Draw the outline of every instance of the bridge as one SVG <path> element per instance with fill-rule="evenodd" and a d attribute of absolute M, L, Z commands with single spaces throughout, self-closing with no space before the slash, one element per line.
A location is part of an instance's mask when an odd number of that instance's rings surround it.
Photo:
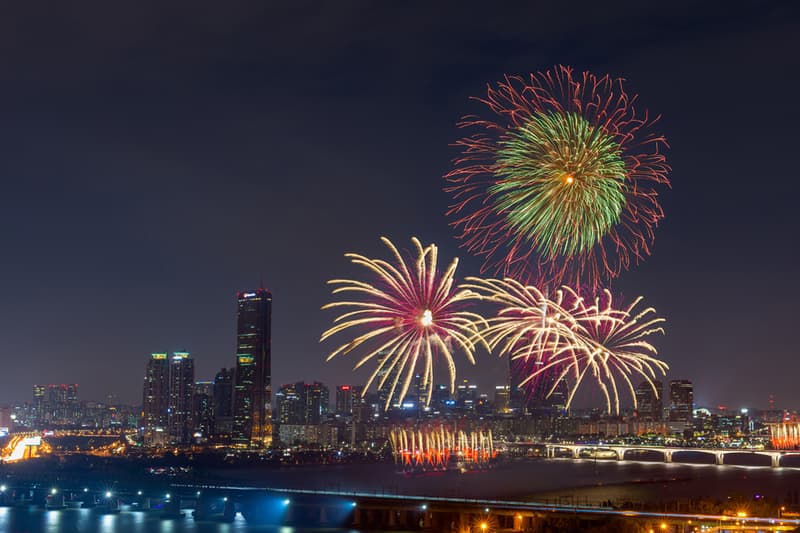
<path fill-rule="evenodd" d="M 620 462 L 626 460 L 626 454 L 631 453 L 656 452 L 661 454 L 665 463 L 682 462 L 676 459 L 674 455 L 688 452 L 705 454 L 713 457 L 715 465 L 726 465 L 725 459 L 726 455 L 750 455 L 769 458 L 771 468 L 782 468 L 781 459 L 785 457 L 800 457 L 800 451 L 772 450 L 741 448 L 710 448 L 676 447 L 643 446 L 639 445 L 583 444 L 543 444 L 548 458 L 559 457 L 564 451 L 568 451 L 573 459 L 591 458 L 615 459 Z"/>
<path fill-rule="evenodd" d="M 394 494 L 379 492 L 293 489 L 227 485 L 191 484 L 173 484 L 166 491 L 126 489 L 119 489 L 113 493 L 107 489 L 76 486 L 50 487 L 36 483 L 23 485 L 0 485 L 0 506 L 42 505 L 49 510 L 73 507 L 73 503 L 87 502 L 99 513 L 118 512 L 123 502 L 127 512 L 156 512 L 164 519 L 181 518 L 187 509 L 195 521 L 231 522 L 239 512 L 248 523 L 313 527 L 351 527 L 361 529 L 401 528 L 408 530 L 442 531 L 456 533 L 491 531 L 528 531 L 553 518 L 569 518 L 579 521 L 583 530 L 599 520 L 618 518 L 635 521 L 646 529 L 678 531 L 693 530 L 696 526 L 706 532 L 743 530 L 776 531 L 790 531 L 800 527 L 800 518 L 780 517 L 749 517 L 740 512 L 737 516 L 654 512 L 617 509 L 612 507 L 555 503 Z"/>

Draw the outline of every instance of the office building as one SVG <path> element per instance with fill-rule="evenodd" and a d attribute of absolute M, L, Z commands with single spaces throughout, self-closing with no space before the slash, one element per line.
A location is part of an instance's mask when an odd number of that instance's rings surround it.
<path fill-rule="evenodd" d="M 335 414 L 343 416 L 352 416 L 354 411 L 355 397 L 354 398 L 355 388 L 350 385 L 341 385 L 336 387 L 336 401 Z"/>
<path fill-rule="evenodd" d="M 691 381 L 687 380 L 672 380 L 670 383 L 670 393 L 669 416 L 670 429 L 673 431 L 681 431 L 691 427 L 693 423 L 693 385 Z"/>
<path fill-rule="evenodd" d="M 233 443 L 240 446 L 258 447 L 269 446 L 272 440 L 271 409 L 271 326 L 272 294 L 266 290 L 262 288 L 253 291 L 245 291 L 238 293 L 236 371 L 234 393 Z"/>
<path fill-rule="evenodd" d="M 637 404 L 636 413 L 638 420 L 644 422 L 654 422 L 661 421 L 663 417 L 663 383 L 654 379 L 652 384 L 646 381 L 640 383 L 635 392 L 636 400 Z"/>

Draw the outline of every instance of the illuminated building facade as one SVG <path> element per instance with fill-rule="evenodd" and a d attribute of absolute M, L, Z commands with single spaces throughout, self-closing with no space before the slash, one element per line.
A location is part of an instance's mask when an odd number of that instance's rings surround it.
<path fill-rule="evenodd" d="M 271 322 L 272 296 L 270 292 L 262 288 L 254 291 L 246 291 L 238 293 L 236 371 L 234 393 L 232 442 L 240 446 L 261 447 L 270 445 L 272 440 L 271 405 Z"/>
<path fill-rule="evenodd" d="M 194 362 L 187 352 L 175 352 L 169 361 L 170 369 L 170 377 L 168 415 L 169 438 L 171 443 L 182 444 L 187 444 L 191 442 L 193 431 L 193 423 L 192 419 L 194 386 Z"/>
<path fill-rule="evenodd" d="M 148 362 L 144 379 L 143 394 L 142 427 L 143 427 L 145 445 L 156 445 L 165 444 L 167 440 L 167 433 L 170 379 L 169 381 L 169 362 L 167 353 L 152 353 Z"/>

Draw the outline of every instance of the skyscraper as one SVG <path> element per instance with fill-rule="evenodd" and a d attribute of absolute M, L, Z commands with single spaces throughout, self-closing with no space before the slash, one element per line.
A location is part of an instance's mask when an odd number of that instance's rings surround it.
<path fill-rule="evenodd" d="M 175 352 L 170 361 L 168 421 L 170 441 L 179 444 L 187 444 L 191 441 L 193 426 L 192 420 L 194 383 L 194 361 L 189 356 L 189 352 Z"/>
<path fill-rule="evenodd" d="M 232 414 L 234 377 L 234 369 L 230 369 L 222 368 L 215 376 L 213 387 L 213 400 L 214 406 L 213 410 L 214 416 L 213 433 L 215 441 L 226 443 L 230 441 L 232 430 L 232 426 L 233 418 Z"/>
<path fill-rule="evenodd" d="M 693 385 L 691 381 L 687 380 L 672 380 L 670 383 L 670 400 L 669 415 L 670 429 L 674 431 L 680 431 L 681 428 L 685 429 L 691 426 L 693 421 Z"/>
<path fill-rule="evenodd" d="M 214 405 L 213 398 L 213 390 L 214 386 L 213 382 L 207 381 L 196 382 L 194 386 L 192 419 L 195 437 L 205 440 L 209 439 L 213 432 L 214 420 L 213 409 Z"/>
<path fill-rule="evenodd" d="M 234 399 L 233 443 L 240 446 L 262 447 L 270 445 L 272 440 L 271 407 L 271 320 L 272 294 L 266 290 L 261 288 L 256 290 L 238 293 L 236 369 Z"/>
<path fill-rule="evenodd" d="M 153 353 L 148 361 L 144 381 L 143 396 L 142 424 L 144 432 L 144 440 L 146 445 L 166 444 L 167 437 L 166 433 L 168 420 L 169 390 L 169 363 L 166 353 Z"/>
<path fill-rule="evenodd" d="M 328 411 L 329 405 L 329 390 L 325 385 L 319 382 L 308 384 L 301 382 L 288 384 L 281 387 L 277 394 L 278 422 L 284 425 L 316 425 L 321 423 Z"/>
<path fill-rule="evenodd" d="M 402 381 L 398 379 L 399 369 L 400 365 L 389 366 L 389 364 L 384 364 L 393 354 L 389 351 L 381 351 L 378 355 L 380 369 L 377 374 L 375 382 L 378 384 L 378 397 L 381 409 L 387 411 L 400 408 L 398 397 L 402 385 Z M 387 406 L 393 386 L 395 390 L 392 396 L 391 401 Z M 396 380 L 399 382 L 395 385 Z"/>
<path fill-rule="evenodd" d="M 305 390 L 305 386 L 303 382 L 299 382 L 292 384 L 287 384 L 280 387 L 276 395 L 277 419 L 281 425 L 294 425 L 305 424 L 305 411 L 306 405 Z"/>
<path fill-rule="evenodd" d="M 341 385 L 336 387 L 336 414 L 344 416 L 349 416 L 353 414 L 354 406 L 354 388 L 350 385 Z"/>
<path fill-rule="evenodd" d="M 306 424 L 316 425 L 321 423 L 327 414 L 329 409 L 329 388 L 322 383 L 316 381 L 305 385 L 306 408 L 305 413 Z"/>
<path fill-rule="evenodd" d="M 637 406 L 636 413 L 639 420 L 647 422 L 652 422 L 661 421 L 663 417 L 663 386 L 662 382 L 655 380 L 653 383 L 657 392 L 654 391 L 652 386 L 646 381 L 640 383 L 635 392 L 636 396 Z"/>

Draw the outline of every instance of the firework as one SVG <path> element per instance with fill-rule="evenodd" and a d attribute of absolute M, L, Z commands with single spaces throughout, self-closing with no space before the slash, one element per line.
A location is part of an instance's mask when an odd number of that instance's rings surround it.
<path fill-rule="evenodd" d="M 515 76 L 488 88 L 487 97 L 476 99 L 487 106 L 489 118 L 468 116 L 458 125 L 477 132 L 456 142 L 464 151 L 445 178 L 454 201 L 448 212 L 467 250 L 484 257 L 483 271 L 499 272 L 520 279 L 533 279 L 541 286 L 557 287 L 562 284 L 595 288 L 650 253 L 655 227 L 663 215 L 654 186 L 668 183 L 667 173 L 669 169 L 660 150 L 666 140 L 648 131 L 653 122 L 646 111 L 638 114 L 633 108 L 636 97 L 625 92 L 622 80 L 596 76 L 587 72 L 576 76 L 569 67 L 560 66 L 551 71 L 533 74 L 527 80 Z"/>
<path fill-rule="evenodd" d="M 395 462 L 405 470 L 416 469 L 444 470 L 454 466 L 468 465 L 473 466 L 484 466 L 497 456 L 491 430 L 466 432 L 447 429 L 441 425 L 437 427 L 413 428 L 396 427 L 391 430 L 389 436 Z"/>
<path fill-rule="evenodd" d="M 800 446 L 800 424 L 793 422 L 785 422 L 778 424 L 773 423 L 769 425 L 770 431 L 771 442 L 773 449 L 798 449 Z"/>
<path fill-rule="evenodd" d="M 334 295 L 349 293 L 357 298 L 326 304 L 322 309 L 347 308 L 346 312 L 335 319 L 333 326 L 322 334 L 321 342 L 340 332 L 364 330 L 337 348 L 328 356 L 328 360 L 338 355 L 346 355 L 354 351 L 363 351 L 362 357 L 355 366 L 357 368 L 373 360 L 378 359 L 377 367 L 368 380 L 365 390 L 376 380 L 379 388 L 389 386 L 385 409 L 390 405 L 393 398 L 402 403 L 421 361 L 422 388 L 428 392 L 424 401 L 427 405 L 431 398 L 434 361 L 435 355 L 441 355 L 448 367 L 451 393 L 455 388 L 456 368 L 453 352 L 460 351 L 474 364 L 474 350 L 480 341 L 479 328 L 484 319 L 477 314 L 463 310 L 464 302 L 477 297 L 470 291 L 457 288 L 453 281 L 458 262 L 456 257 L 442 273 L 438 269 L 438 248 L 433 244 L 423 247 L 418 239 L 412 238 L 416 253 L 412 263 L 408 263 L 388 238 L 381 239 L 391 252 L 394 263 L 379 259 L 372 259 L 356 254 L 346 254 L 352 263 L 367 268 L 376 283 L 339 279 L 331 280 Z"/>
<path fill-rule="evenodd" d="M 570 389 L 566 405 L 570 406 L 577 391 L 588 377 L 598 385 L 605 398 L 608 412 L 619 413 L 621 389 L 627 389 L 636 407 L 634 378 L 644 379 L 656 394 L 660 393 L 655 385 L 656 373 L 664 374 L 669 366 L 657 357 L 657 351 L 649 341 L 651 335 L 663 332 L 664 319 L 656 316 L 653 308 L 636 310 L 642 298 L 638 298 L 626 308 L 615 309 L 610 291 L 606 290 L 590 304 L 572 288 L 562 287 L 549 298 L 535 287 L 524 285 L 512 279 L 499 280 L 493 279 L 468 278 L 464 288 L 473 290 L 501 306 L 497 317 L 487 320 L 488 327 L 480 333 L 491 349 L 524 365 L 528 374 L 520 385 L 530 384 L 543 375 L 555 377 L 546 395 L 550 396 L 564 379 Z"/>

